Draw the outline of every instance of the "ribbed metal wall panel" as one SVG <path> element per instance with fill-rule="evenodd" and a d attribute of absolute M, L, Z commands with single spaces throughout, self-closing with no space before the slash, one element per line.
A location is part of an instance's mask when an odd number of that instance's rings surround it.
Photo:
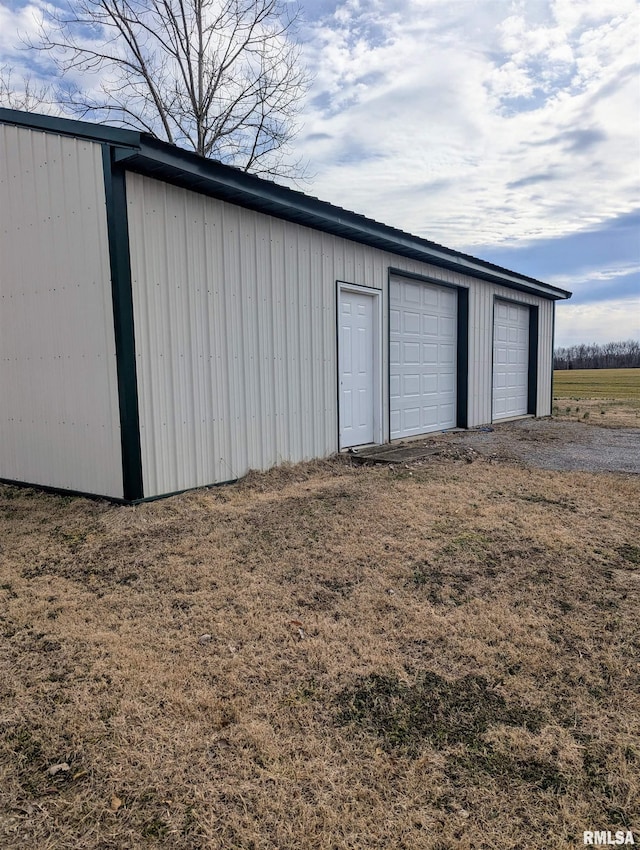
<path fill-rule="evenodd" d="M 326 456 L 338 450 L 336 307 L 336 280 L 383 290 L 383 327 L 388 328 L 387 286 L 390 267 L 470 289 L 469 426 L 491 422 L 493 299 L 497 295 L 540 307 L 539 367 L 544 370 L 549 362 L 551 302 L 270 217 L 130 172 L 127 180 L 144 488 L 146 497 L 238 478 L 252 468 L 265 469 L 279 463 Z M 539 416 L 550 392 L 546 375 L 541 371 L 538 389 Z M 387 376 L 388 339 L 383 333 L 383 373 Z M 383 380 L 383 406 L 388 411 L 388 380 Z M 386 415 L 384 439 L 389 437 Z"/>
<path fill-rule="evenodd" d="M 539 334 L 537 403 L 536 416 L 551 416 L 552 408 L 551 394 L 553 369 L 553 326 L 554 302 L 542 301 L 539 307 Z"/>
<path fill-rule="evenodd" d="M 101 147 L 96 144 L 48 133 L 0 125 L 0 478 L 117 497 L 123 496 L 115 349 Z"/>

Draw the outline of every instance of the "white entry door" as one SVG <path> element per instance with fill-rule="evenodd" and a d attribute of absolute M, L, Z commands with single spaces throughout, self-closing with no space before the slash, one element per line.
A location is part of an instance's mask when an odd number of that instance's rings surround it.
<path fill-rule="evenodd" d="M 344 289 L 339 289 L 339 411 L 340 449 L 374 442 L 374 423 L 376 351 L 374 336 L 374 318 L 377 298 L 370 293 Z"/>
<path fill-rule="evenodd" d="M 493 382 L 493 421 L 528 414 L 528 363 L 529 341 L 529 307 L 496 300 L 494 310 Z"/>
<path fill-rule="evenodd" d="M 390 283 L 390 438 L 395 439 L 456 427 L 457 310 L 457 293 L 455 289 L 393 277 Z"/>

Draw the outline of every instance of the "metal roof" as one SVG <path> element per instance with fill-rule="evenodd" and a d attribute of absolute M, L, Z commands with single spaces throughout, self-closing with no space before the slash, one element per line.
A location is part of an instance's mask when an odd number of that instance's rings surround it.
<path fill-rule="evenodd" d="M 127 169 L 270 215 L 416 260 L 554 300 L 571 298 L 571 293 L 535 279 L 445 247 L 308 195 L 180 148 L 141 132 L 81 121 L 0 108 L 0 122 L 89 140 L 113 147 L 113 160 Z"/>

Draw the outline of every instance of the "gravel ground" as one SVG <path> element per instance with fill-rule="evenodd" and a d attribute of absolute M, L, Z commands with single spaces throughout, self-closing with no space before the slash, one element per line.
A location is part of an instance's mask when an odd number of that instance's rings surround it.
<path fill-rule="evenodd" d="M 485 456 L 523 461 L 526 465 L 552 470 L 640 473 L 640 429 L 632 428 L 611 429 L 575 422 L 566 422 L 549 419 L 525 419 L 492 426 L 493 430 L 480 429 L 454 433 L 446 435 L 446 444 L 470 448 Z"/>

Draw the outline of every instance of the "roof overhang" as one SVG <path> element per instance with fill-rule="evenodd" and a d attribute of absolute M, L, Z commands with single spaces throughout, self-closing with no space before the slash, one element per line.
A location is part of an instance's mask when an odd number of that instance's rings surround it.
<path fill-rule="evenodd" d="M 111 146 L 114 164 L 120 164 L 123 168 L 276 217 L 399 255 L 552 300 L 569 299 L 571 293 L 543 282 L 431 242 L 300 192 L 182 149 L 140 132 L 68 119 L 0 109 L 0 122 L 82 138 Z"/>

